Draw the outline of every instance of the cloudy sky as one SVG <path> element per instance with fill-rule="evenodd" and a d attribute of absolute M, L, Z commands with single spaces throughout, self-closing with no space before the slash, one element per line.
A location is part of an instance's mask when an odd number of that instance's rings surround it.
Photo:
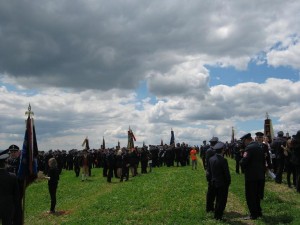
<path fill-rule="evenodd" d="M 237 138 L 248 132 L 262 131 L 266 112 L 268 112 L 273 122 L 275 133 L 280 130 L 293 134 L 300 129 L 300 2 L 289 0 L 217 1 L 129 0 L 102 1 L 98 0 L 54 0 L 50 1 L 32 0 L 0 0 L 0 149 L 5 149 L 11 144 L 22 145 L 25 129 L 25 113 L 30 102 L 34 114 L 39 150 L 81 148 L 82 140 L 88 135 L 91 148 L 99 148 L 104 136 L 107 146 L 112 147 L 120 141 L 122 146 L 127 145 L 127 129 L 131 127 L 137 139 L 136 145 L 147 144 L 160 144 L 161 139 L 168 144 L 170 140 L 170 130 L 174 129 L 176 142 L 185 142 L 191 145 L 198 145 L 216 135 L 223 141 L 230 140 L 231 126 L 235 129 Z"/>

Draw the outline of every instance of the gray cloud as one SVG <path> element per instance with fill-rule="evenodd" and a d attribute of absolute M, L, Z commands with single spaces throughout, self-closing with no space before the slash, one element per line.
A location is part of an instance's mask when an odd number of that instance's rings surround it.
<path fill-rule="evenodd" d="M 112 88 L 133 89 L 151 71 L 157 71 L 163 75 L 175 65 L 183 62 L 185 56 L 204 54 L 210 56 L 212 62 L 216 62 L 223 57 L 229 57 L 234 64 L 237 59 L 254 55 L 266 46 L 269 41 L 269 28 L 270 24 L 291 23 L 290 17 L 297 18 L 292 15 L 278 16 L 274 12 L 283 7 L 299 9 L 299 5 L 278 1 L 274 1 L 239 3 L 218 1 L 209 3 L 194 1 L 188 3 L 181 3 L 154 1 L 149 2 L 135 1 L 116 1 L 112 2 L 102 1 L 52 1 L 47 3 L 38 1 L 31 1 L 29 5 L 26 1 L 13 0 L 0 2 L 0 40 L 0 71 L 16 79 L 21 84 L 29 88 L 48 87 L 65 87 L 79 89 L 97 89 L 108 90 Z M 180 56 L 182 58 L 163 58 L 169 53 Z M 275 32 L 287 33 L 285 26 Z M 156 60 L 157 55 L 162 57 Z"/>
<path fill-rule="evenodd" d="M 0 1 L 0 84 L 5 86 L 0 87 L 0 110 L 1 128 L 0 139 L 5 147 L 13 143 L 22 144 L 24 133 L 24 114 L 30 101 L 35 114 L 36 124 L 40 147 L 46 150 L 50 148 L 80 148 L 84 137 L 89 136 L 92 147 L 99 147 L 104 135 L 109 146 L 115 146 L 119 139 L 125 147 L 128 125 L 132 127 L 137 137 L 139 146 L 143 141 L 152 144 L 169 141 L 171 127 L 175 130 L 176 140 L 198 144 L 201 139 L 208 139 L 214 134 L 225 140 L 229 137 L 232 125 L 242 121 L 262 118 L 267 111 L 281 122 L 275 129 L 284 129 L 289 125 L 291 134 L 298 129 L 293 122 L 299 121 L 299 83 L 283 79 L 269 79 L 264 83 L 243 83 L 233 86 L 221 85 L 209 87 L 209 72 L 204 65 L 216 65 L 222 67 L 232 66 L 239 69 L 246 69 L 249 61 L 258 58 L 257 54 L 263 52 L 266 56 L 266 64 L 274 66 L 289 66 L 300 68 L 296 57 L 299 51 L 299 18 L 300 4 L 296 1 L 250 1 L 246 2 L 214 1 L 209 2 L 199 1 L 178 2 L 170 1 L 61 1 L 55 0 L 50 2 L 13 0 L 7 1 Z M 141 82 L 146 83 L 152 99 L 142 99 L 134 90 Z M 279 42 L 283 48 L 276 48 Z"/>

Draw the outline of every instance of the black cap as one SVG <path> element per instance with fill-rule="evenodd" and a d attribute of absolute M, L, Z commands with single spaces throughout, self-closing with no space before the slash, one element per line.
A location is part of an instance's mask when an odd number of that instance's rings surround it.
<path fill-rule="evenodd" d="M 0 160 L 6 160 L 9 156 L 8 152 L 9 152 L 8 148 L 7 150 L 1 150 L 0 153 Z"/>
<path fill-rule="evenodd" d="M 219 141 L 218 137 L 214 137 L 208 142 L 218 142 Z"/>
<path fill-rule="evenodd" d="M 277 136 L 283 136 L 284 135 L 283 131 L 279 131 L 277 134 L 279 135 Z"/>
<path fill-rule="evenodd" d="M 298 130 L 295 136 L 294 134 L 292 137 L 295 139 L 300 139 L 300 130 Z"/>
<path fill-rule="evenodd" d="M 18 146 L 13 144 L 14 145 L 10 145 L 8 149 L 10 151 L 19 151 L 19 147 Z"/>
<path fill-rule="evenodd" d="M 263 137 L 264 135 L 265 134 L 261 132 L 257 132 L 254 134 L 258 137 Z"/>
<path fill-rule="evenodd" d="M 248 133 L 246 134 L 240 138 L 242 141 L 246 139 L 252 138 L 251 137 L 251 133 Z"/>
<path fill-rule="evenodd" d="M 215 144 L 212 148 L 217 152 L 221 152 L 222 150 L 223 148 L 224 150 L 225 144 L 222 142 L 217 142 L 216 145 Z"/>

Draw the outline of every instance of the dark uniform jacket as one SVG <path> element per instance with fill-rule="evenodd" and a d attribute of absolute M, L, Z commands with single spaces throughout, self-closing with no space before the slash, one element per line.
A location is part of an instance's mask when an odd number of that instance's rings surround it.
<path fill-rule="evenodd" d="M 271 147 L 274 151 L 277 159 L 284 159 L 284 151 L 282 147 L 280 146 L 286 146 L 286 140 L 282 137 L 276 137 L 271 144 Z"/>
<path fill-rule="evenodd" d="M 57 186 L 59 179 L 59 169 L 57 168 L 49 168 L 48 172 L 48 176 L 51 178 L 48 180 L 48 185 Z"/>
<path fill-rule="evenodd" d="M 20 157 L 16 157 L 18 158 L 9 158 L 7 162 L 8 166 L 7 167 L 7 171 L 16 175 L 17 175 L 19 167 L 20 161 Z"/>
<path fill-rule="evenodd" d="M 231 182 L 231 178 L 228 165 L 227 159 L 225 159 L 222 155 L 218 154 L 216 154 L 210 158 L 208 163 L 207 174 L 207 179 L 210 183 L 211 182 L 214 187 L 229 186 Z"/>
<path fill-rule="evenodd" d="M 243 157 L 240 162 L 241 165 L 244 169 L 245 179 L 250 181 L 253 180 L 264 180 L 265 178 L 265 161 L 264 152 L 260 144 L 256 142 L 251 142 L 245 149 L 246 156 Z"/>
<path fill-rule="evenodd" d="M 8 172 L 4 169 L 0 169 L 0 218 L 2 218 L 2 216 L 9 216 L 11 217 L 17 204 L 19 200 L 19 190 L 18 181 L 17 177 L 13 174 Z"/>
<path fill-rule="evenodd" d="M 208 164 L 209 160 L 213 155 L 214 157 L 215 151 L 212 147 L 208 147 L 210 148 L 206 151 L 206 156 L 205 154 L 206 160 L 206 164 Z M 207 166 L 206 167 L 207 169 Z"/>

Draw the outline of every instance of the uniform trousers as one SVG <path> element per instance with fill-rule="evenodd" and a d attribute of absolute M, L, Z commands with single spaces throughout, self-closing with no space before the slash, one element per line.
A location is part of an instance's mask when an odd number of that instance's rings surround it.
<path fill-rule="evenodd" d="M 51 200 L 51 204 L 50 209 L 51 212 L 55 212 L 56 200 L 56 194 L 57 188 L 57 184 L 49 184 L 48 187 Z"/>
<path fill-rule="evenodd" d="M 255 219 L 258 217 L 262 216 L 262 211 L 260 203 L 262 198 L 263 198 L 264 187 L 265 181 L 263 180 L 254 180 L 248 181 L 250 180 L 245 180 L 245 188 L 247 205 L 250 212 L 250 214 L 251 218 Z"/>
<path fill-rule="evenodd" d="M 210 181 L 209 183 L 208 181 L 208 186 L 206 198 L 206 210 L 207 212 L 212 211 L 214 211 L 214 203 L 216 196 L 215 189 Z"/>
<path fill-rule="evenodd" d="M 216 198 L 215 209 L 214 218 L 216 219 L 220 219 L 221 221 L 227 202 L 228 194 L 228 190 L 229 186 L 226 185 L 226 186 L 215 187 L 214 189 L 215 189 Z"/>

